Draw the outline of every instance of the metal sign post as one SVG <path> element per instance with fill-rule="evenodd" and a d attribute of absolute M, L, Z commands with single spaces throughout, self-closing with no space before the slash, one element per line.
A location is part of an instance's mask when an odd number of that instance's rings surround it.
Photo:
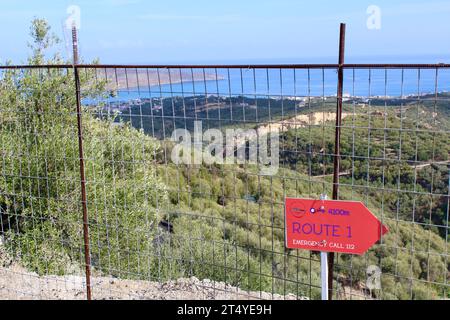
<path fill-rule="evenodd" d="M 320 252 L 321 258 L 321 298 L 323 300 L 329 300 L 328 295 L 328 253 L 324 251 Z M 321 194 L 320 199 L 322 202 L 320 210 L 324 208 L 324 204 L 323 202 L 324 200 L 328 200 L 328 195 L 326 194 Z"/>
<path fill-rule="evenodd" d="M 321 252 L 321 296 L 322 300 L 328 300 L 328 253 L 326 252 Z"/>

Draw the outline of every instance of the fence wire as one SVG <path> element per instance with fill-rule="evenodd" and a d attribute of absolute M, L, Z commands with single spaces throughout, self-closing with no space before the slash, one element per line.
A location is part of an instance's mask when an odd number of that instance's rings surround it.
<path fill-rule="evenodd" d="M 22 66 L 0 67 L 0 111 L 2 150 L 0 194 L 1 216 L 1 263 L 0 298 L 41 298 L 84 299 L 86 290 L 80 170 L 74 67 L 80 76 L 83 153 L 89 233 L 90 285 L 93 299 L 320 299 L 320 253 L 284 248 L 284 197 L 318 198 L 332 193 L 336 107 L 337 65 L 281 66 L 123 66 L 79 65 L 30 67 Z M 344 71 L 344 91 L 340 149 L 339 199 L 362 201 L 391 231 L 363 256 L 335 255 L 333 294 L 334 299 L 444 299 L 449 297 L 448 229 L 449 213 L 450 70 L 448 66 L 412 65 L 381 66 L 371 65 L 346 65 Z M 245 134 L 233 136 L 234 147 L 225 158 L 231 163 L 174 161 L 174 157 L 195 160 L 195 148 L 179 153 L 180 142 L 188 142 L 204 151 L 214 140 L 218 146 L 225 144 L 227 131 L 238 129 Z M 276 169 L 271 175 L 261 171 L 262 164 L 251 162 L 252 135 L 245 136 L 249 131 L 263 137 L 278 133 L 277 163 L 270 163 Z M 181 139 L 176 133 L 181 129 L 188 133 Z M 219 157 L 218 148 L 209 154 Z"/>

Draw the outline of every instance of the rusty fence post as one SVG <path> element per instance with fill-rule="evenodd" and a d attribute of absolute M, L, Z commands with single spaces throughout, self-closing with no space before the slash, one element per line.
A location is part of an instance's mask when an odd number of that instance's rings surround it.
<path fill-rule="evenodd" d="M 345 33 L 346 25 L 341 22 L 340 27 L 338 71 L 337 98 L 335 133 L 335 146 L 333 170 L 333 185 L 332 200 L 338 200 L 339 196 L 339 185 L 340 163 L 340 142 L 342 119 L 343 86 L 344 78 L 344 68 L 343 70 L 345 47 Z M 328 258 L 328 277 L 329 299 L 332 300 L 333 294 L 333 279 L 334 257 L 334 253 L 330 251 Z"/>
<path fill-rule="evenodd" d="M 72 26 L 72 33 L 73 55 L 73 64 L 75 84 L 76 94 L 76 107 L 77 117 L 78 137 L 79 153 L 80 169 L 81 191 L 81 199 L 83 215 L 83 228 L 84 244 L 85 266 L 87 300 L 91 300 L 91 273 L 90 266 L 91 262 L 90 257 L 89 234 L 88 217 L 85 174 L 84 164 L 83 143 L 82 111 L 81 104 L 80 84 L 78 64 L 78 48 L 77 31 L 75 26 Z"/>

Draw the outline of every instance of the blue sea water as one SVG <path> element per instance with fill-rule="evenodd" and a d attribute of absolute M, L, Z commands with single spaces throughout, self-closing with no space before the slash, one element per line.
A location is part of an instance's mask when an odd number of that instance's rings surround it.
<path fill-rule="evenodd" d="M 205 73 L 213 76 L 214 80 L 194 81 L 185 80 L 181 83 L 166 84 L 119 90 L 117 96 L 108 101 L 123 101 L 147 98 L 160 98 L 180 96 L 207 95 L 234 96 L 243 95 L 251 97 L 271 97 L 275 98 L 296 96 L 301 97 L 310 96 L 314 97 L 327 96 L 335 96 L 337 89 L 337 71 L 332 69 L 192 69 L 193 74 L 200 74 Z M 412 95 L 420 95 L 438 92 L 450 92 L 450 69 L 345 69 L 344 76 L 344 95 L 367 98 L 374 97 L 396 97 Z M 171 69 L 174 74 L 179 73 L 180 69 Z M 160 72 L 168 72 L 166 68 Z M 190 69 L 184 71 L 190 73 Z"/>
<path fill-rule="evenodd" d="M 241 70 L 233 70 L 228 74 L 222 75 L 218 72 L 218 80 L 212 80 L 166 84 L 148 87 L 134 88 L 119 91 L 117 96 L 110 101 L 121 101 L 139 98 L 204 95 L 236 96 L 241 95 L 258 97 L 319 96 L 331 96 L 336 95 L 337 85 L 337 75 L 335 70 L 312 70 L 302 70 L 262 70 L 255 70 L 243 70 L 242 75 L 235 72 Z M 344 95 L 367 97 L 383 96 L 394 97 L 425 94 L 450 91 L 450 70 L 439 70 L 436 77 L 436 70 L 424 69 L 420 70 L 387 70 L 346 70 L 344 77 Z M 225 79 L 220 79 L 221 75 Z"/>

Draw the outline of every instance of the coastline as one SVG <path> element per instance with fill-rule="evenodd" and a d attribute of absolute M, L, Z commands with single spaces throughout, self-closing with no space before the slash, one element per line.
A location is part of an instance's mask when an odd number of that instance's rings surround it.
<path fill-rule="evenodd" d="M 150 87 L 174 84 L 209 81 L 218 81 L 226 79 L 221 75 L 203 72 L 183 71 L 179 69 L 172 70 L 170 69 L 162 69 L 158 70 L 150 69 L 105 69 L 97 72 L 98 78 L 106 81 L 107 82 L 106 86 L 107 90 L 113 90 L 142 89 Z"/>

